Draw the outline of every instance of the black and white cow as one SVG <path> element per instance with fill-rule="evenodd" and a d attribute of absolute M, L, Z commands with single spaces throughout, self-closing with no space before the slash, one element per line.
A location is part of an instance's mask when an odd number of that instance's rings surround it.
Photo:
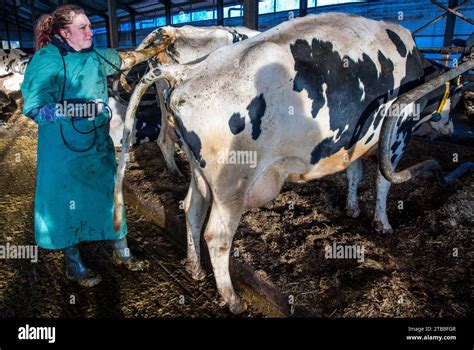
<path fill-rule="evenodd" d="M 201 231 L 208 208 L 212 204 L 204 235 L 209 251 L 218 291 L 233 313 L 242 312 L 247 306 L 235 292 L 229 274 L 229 254 L 233 237 L 245 209 L 261 206 L 276 197 L 285 181 L 305 182 L 344 170 L 359 158 L 372 152 L 378 145 L 383 116 L 399 95 L 419 85 L 425 80 L 424 61 L 416 48 L 410 32 L 395 23 L 372 20 L 349 14 L 328 13 L 291 20 L 241 43 L 219 49 L 198 62 L 156 68 L 145 75 L 133 93 L 126 117 L 123 144 L 115 192 L 115 228 L 121 225 L 123 203 L 122 186 L 134 115 L 140 98 L 149 86 L 162 78 L 171 86 L 167 107 L 191 166 L 191 183 L 185 202 L 188 243 L 188 262 L 194 278 L 202 278 L 199 247 Z M 438 90 L 404 107 L 392 148 L 392 164 L 397 164 L 418 121 L 432 118 L 420 116 L 432 97 L 443 92 Z M 228 161 L 234 152 L 244 152 L 257 161 L 237 164 Z M 379 186 L 389 186 L 385 179 L 379 176 Z"/>
<path fill-rule="evenodd" d="M 0 78 L 12 74 L 17 73 L 21 73 L 21 64 L 18 63 L 24 62 L 24 59 L 28 59 L 29 55 L 23 51 L 19 49 L 15 49 L 7 50 L 0 49 Z M 24 74 L 24 69 L 23 72 Z"/>
<path fill-rule="evenodd" d="M 11 50 L 0 50 L 0 99 L 0 112 L 2 120 L 6 119 L 7 115 L 13 114 L 17 110 L 18 106 L 22 104 L 21 99 L 22 98 L 20 90 L 22 82 L 23 82 L 24 74 L 30 55 L 19 49 L 13 49 Z"/>
<path fill-rule="evenodd" d="M 165 27 L 156 30 L 149 34 L 136 49 L 142 49 L 151 44 L 163 46 L 163 54 L 159 56 L 161 64 L 178 63 L 193 61 L 210 53 L 210 51 L 257 35 L 259 32 L 240 27 L 235 28 L 227 27 L 198 27 L 186 26 L 181 28 Z M 167 123 L 162 118 L 166 106 L 162 105 L 156 114 L 150 113 L 150 107 L 140 106 L 132 136 L 132 144 L 136 145 L 157 139 L 169 169 L 176 174 L 180 174 L 174 159 L 174 144 L 167 131 Z M 418 127 L 424 128 L 416 132 L 419 134 L 429 134 L 432 138 L 442 135 L 450 134 L 453 129 L 451 114 L 460 97 L 459 89 L 451 88 L 452 92 L 440 113 L 441 119 L 427 123 L 420 123 Z M 347 172 L 349 184 L 346 209 L 348 215 L 355 218 L 360 214 L 357 193 L 357 187 L 362 177 L 362 161 L 358 160 L 348 167 Z M 387 233 L 392 232 L 386 213 L 386 201 L 389 186 L 382 183 L 377 186 L 377 199 L 374 222 L 375 229 L 380 232 Z M 126 108 L 125 104 L 113 100 L 109 102 L 119 110 L 120 118 L 113 118 L 111 128 L 115 145 L 117 146 L 121 139 Z M 425 113 L 433 113 L 438 107 L 442 96 L 436 96 L 427 109 Z M 427 61 L 425 61 L 426 75 L 436 74 L 437 70 Z M 161 125 L 164 125 L 162 134 L 160 134 Z"/>
<path fill-rule="evenodd" d="M 162 47 L 161 51 L 157 57 L 157 63 L 161 65 L 185 63 L 199 59 L 222 47 L 236 43 L 261 33 L 244 27 L 230 27 L 220 26 L 196 27 L 187 25 L 182 27 L 165 26 L 151 32 L 139 45 L 136 50 L 144 49 L 151 45 Z M 172 137 L 175 135 L 170 135 L 162 112 L 166 107 L 160 103 L 163 87 L 156 86 L 158 95 L 156 100 L 162 105 L 160 109 L 154 109 L 155 113 L 151 113 L 145 108 L 141 107 L 135 126 L 132 139 L 132 144 L 140 144 L 156 140 L 163 154 L 168 168 L 177 175 L 181 175 L 174 160 L 175 149 Z M 114 143 L 117 147 L 120 143 L 125 113 L 119 112 L 126 109 L 125 104 L 117 99 L 108 102 L 117 107 L 117 113 L 112 122 L 112 131 Z M 126 80 L 127 71 L 120 76 L 122 86 L 129 90 L 130 88 Z"/>

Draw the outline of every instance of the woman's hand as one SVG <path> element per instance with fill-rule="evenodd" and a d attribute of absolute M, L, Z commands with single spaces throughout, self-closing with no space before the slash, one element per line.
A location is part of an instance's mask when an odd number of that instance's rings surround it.
<path fill-rule="evenodd" d="M 97 116 L 100 115 L 104 107 L 104 103 L 102 99 L 97 99 L 93 101 L 97 104 Z"/>

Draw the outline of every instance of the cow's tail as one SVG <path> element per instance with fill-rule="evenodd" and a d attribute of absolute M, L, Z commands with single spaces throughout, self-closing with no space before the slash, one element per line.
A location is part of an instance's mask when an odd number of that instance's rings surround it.
<path fill-rule="evenodd" d="M 115 231 L 119 230 L 123 221 L 124 206 L 123 191 L 123 183 L 128 155 L 131 144 L 131 139 L 135 115 L 142 97 L 148 88 L 156 81 L 161 79 L 165 79 L 172 82 L 172 78 L 169 73 L 165 72 L 158 68 L 155 68 L 142 77 L 139 83 L 136 87 L 132 95 L 128 106 L 124 123 L 124 128 L 122 142 L 122 148 L 120 156 L 120 160 L 117 169 L 117 173 L 114 194 L 114 227 Z"/>
<path fill-rule="evenodd" d="M 441 185 L 446 185 L 452 182 L 461 175 L 469 171 L 474 171 L 474 163 L 467 162 L 462 164 L 453 171 L 445 176 L 440 164 L 434 159 L 424 161 L 396 173 L 393 168 L 391 159 L 392 135 L 396 134 L 397 125 L 399 120 L 406 117 L 405 113 L 409 110 L 405 107 L 411 105 L 422 98 L 429 93 L 443 85 L 447 81 L 454 79 L 459 75 L 474 68 L 474 58 L 467 61 L 441 75 L 434 79 L 400 96 L 391 106 L 385 115 L 382 126 L 379 144 L 379 168 L 384 177 L 392 183 L 402 183 L 411 179 L 423 173 L 430 172 L 434 172 L 437 177 L 438 181 Z"/>
<path fill-rule="evenodd" d="M 163 30 L 164 29 L 160 28 L 153 31 L 146 36 L 140 44 L 136 47 L 135 51 L 139 51 L 145 49 L 156 41 L 161 39 L 163 34 Z M 128 74 L 131 70 L 124 70 L 120 76 L 119 81 L 121 85 L 126 92 L 131 93 L 132 91 L 132 87 L 128 84 L 127 79 Z"/>

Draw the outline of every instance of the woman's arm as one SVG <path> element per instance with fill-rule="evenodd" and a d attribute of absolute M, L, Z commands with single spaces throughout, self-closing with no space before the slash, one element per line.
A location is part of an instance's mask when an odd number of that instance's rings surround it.
<path fill-rule="evenodd" d="M 163 51 L 163 46 L 157 45 L 153 47 L 135 51 L 128 51 L 118 52 L 117 50 L 110 48 L 101 49 L 101 48 L 95 50 L 102 59 L 105 73 L 108 76 L 115 74 L 120 71 L 122 71 L 120 82 L 126 91 L 131 92 L 131 87 L 125 82 L 124 76 L 132 67 L 151 58 L 151 57 L 156 56 Z"/>
<path fill-rule="evenodd" d="M 101 113 L 102 109 L 101 103 L 89 102 L 80 103 L 63 105 L 54 103 L 48 103 L 40 107 L 34 108 L 26 115 L 35 121 L 38 125 L 53 124 L 60 124 L 71 123 L 71 119 L 76 121 L 89 118 L 93 118 Z"/>
<path fill-rule="evenodd" d="M 119 52 L 119 55 L 122 62 L 121 66 L 121 70 L 129 70 L 134 66 L 153 57 L 158 55 L 161 52 L 162 48 L 161 46 L 157 46 L 145 49 L 137 51 L 129 51 Z"/>
<path fill-rule="evenodd" d="M 62 62 L 57 50 L 53 51 L 50 47 L 45 47 L 36 52 L 26 69 L 24 79 L 21 86 L 21 90 L 24 100 L 23 114 L 29 116 L 34 119 L 30 114 L 34 109 L 39 109 L 48 104 L 53 104 L 60 99 L 64 73 Z M 49 112 L 44 112 L 48 115 L 52 114 Z M 39 110 L 35 113 L 39 114 Z"/>
<path fill-rule="evenodd" d="M 45 104 L 47 105 L 33 109 L 26 115 L 34 121 L 39 125 L 52 124 L 61 124 L 69 122 L 71 118 L 57 113 L 56 104 L 52 103 Z"/>

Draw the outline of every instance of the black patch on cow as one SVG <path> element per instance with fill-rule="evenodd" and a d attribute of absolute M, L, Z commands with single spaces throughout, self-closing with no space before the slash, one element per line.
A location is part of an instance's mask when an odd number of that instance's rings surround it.
<path fill-rule="evenodd" d="M 402 57 L 405 57 L 407 53 L 407 49 L 405 45 L 399 36 L 393 31 L 389 29 L 386 29 L 386 31 L 390 39 L 394 44 L 395 45 L 398 52 Z"/>
<path fill-rule="evenodd" d="M 365 143 L 366 144 L 370 143 L 375 135 L 375 133 L 372 133 L 368 138 Z"/>
<path fill-rule="evenodd" d="M 381 72 L 379 77 L 376 65 L 368 55 L 364 54 L 362 60 L 354 61 L 348 57 L 341 58 L 338 52 L 333 52 L 333 44 L 313 38 L 311 45 L 306 40 L 298 40 L 290 46 L 295 62 L 296 75 L 294 81 L 293 89 L 299 92 L 305 89 L 312 100 L 312 115 L 314 119 L 325 102 L 323 94 L 323 83 L 327 86 L 326 90 L 327 102 L 329 110 L 330 129 L 337 132 L 334 138 L 324 140 L 314 148 L 310 158 L 312 164 L 337 152 L 342 148 L 349 149 L 367 133 L 370 127 L 374 123 L 375 113 L 380 105 L 388 101 L 389 95 L 393 90 L 394 86 L 393 72 L 394 66 L 391 60 L 379 52 L 377 58 L 381 67 Z M 359 87 L 359 80 L 364 84 L 364 92 Z M 365 99 L 361 101 L 362 96 L 365 91 Z M 376 122 L 381 123 L 379 118 Z"/>
<path fill-rule="evenodd" d="M 135 132 L 135 138 L 136 140 L 135 145 L 143 144 L 143 143 L 156 141 L 159 135 L 161 128 L 161 110 L 156 108 L 155 106 L 143 106 L 138 109 L 136 117 Z M 148 138 L 148 141 L 145 139 Z"/>
<path fill-rule="evenodd" d="M 264 98 L 263 93 L 253 99 L 247 107 L 247 108 L 252 126 L 252 139 L 255 140 L 260 136 L 261 132 L 261 126 L 262 118 L 265 112 L 266 108 L 266 103 Z"/>
<path fill-rule="evenodd" d="M 241 117 L 240 113 L 234 113 L 229 120 L 229 127 L 232 133 L 232 134 L 236 135 L 243 131 L 245 127 L 245 118 Z"/>
<path fill-rule="evenodd" d="M 191 150 L 194 156 L 199 163 L 203 169 L 206 165 L 206 161 L 202 157 L 201 152 L 202 144 L 200 139 L 198 135 L 193 131 L 189 132 L 179 118 L 175 118 L 176 123 L 177 121 L 177 126 L 186 144 Z"/>
<path fill-rule="evenodd" d="M 423 66 L 423 63 L 427 64 L 420 55 L 418 50 L 414 49 L 407 57 L 406 68 L 406 75 L 402 80 L 399 95 L 403 94 L 409 91 L 423 83 L 436 73 L 429 68 Z M 397 126 L 396 141 L 392 144 L 391 149 L 392 153 L 391 160 L 393 164 L 397 156 L 395 152 L 402 142 L 404 144 L 401 153 L 403 153 L 416 125 L 419 120 L 412 117 L 408 117 L 404 121 L 401 117 L 397 122 Z M 415 103 L 419 103 L 419 101 L 415 101 Z M 425 74 L 429 72 L 428 76 Z M 429 99 L 431 97 L 424 97 Z"/>
<path fill-rule="evenodd" d="M 230 30 L 229 32 L 232 36 L 233 37 L 233 41 L 232 42 L 234 43 L 242 41 L 248 39 L 248 36 L 244 34 L 240 33 L 239 33 L 235 30 Z"/>
<path fill-rule="evenodd" d="M 311 164 L 316 164 L 317 162 L 331 152 L 333 144 L 332 138 L 326 138 L 318 144 L 313 150 L 311 154 Z"/>

